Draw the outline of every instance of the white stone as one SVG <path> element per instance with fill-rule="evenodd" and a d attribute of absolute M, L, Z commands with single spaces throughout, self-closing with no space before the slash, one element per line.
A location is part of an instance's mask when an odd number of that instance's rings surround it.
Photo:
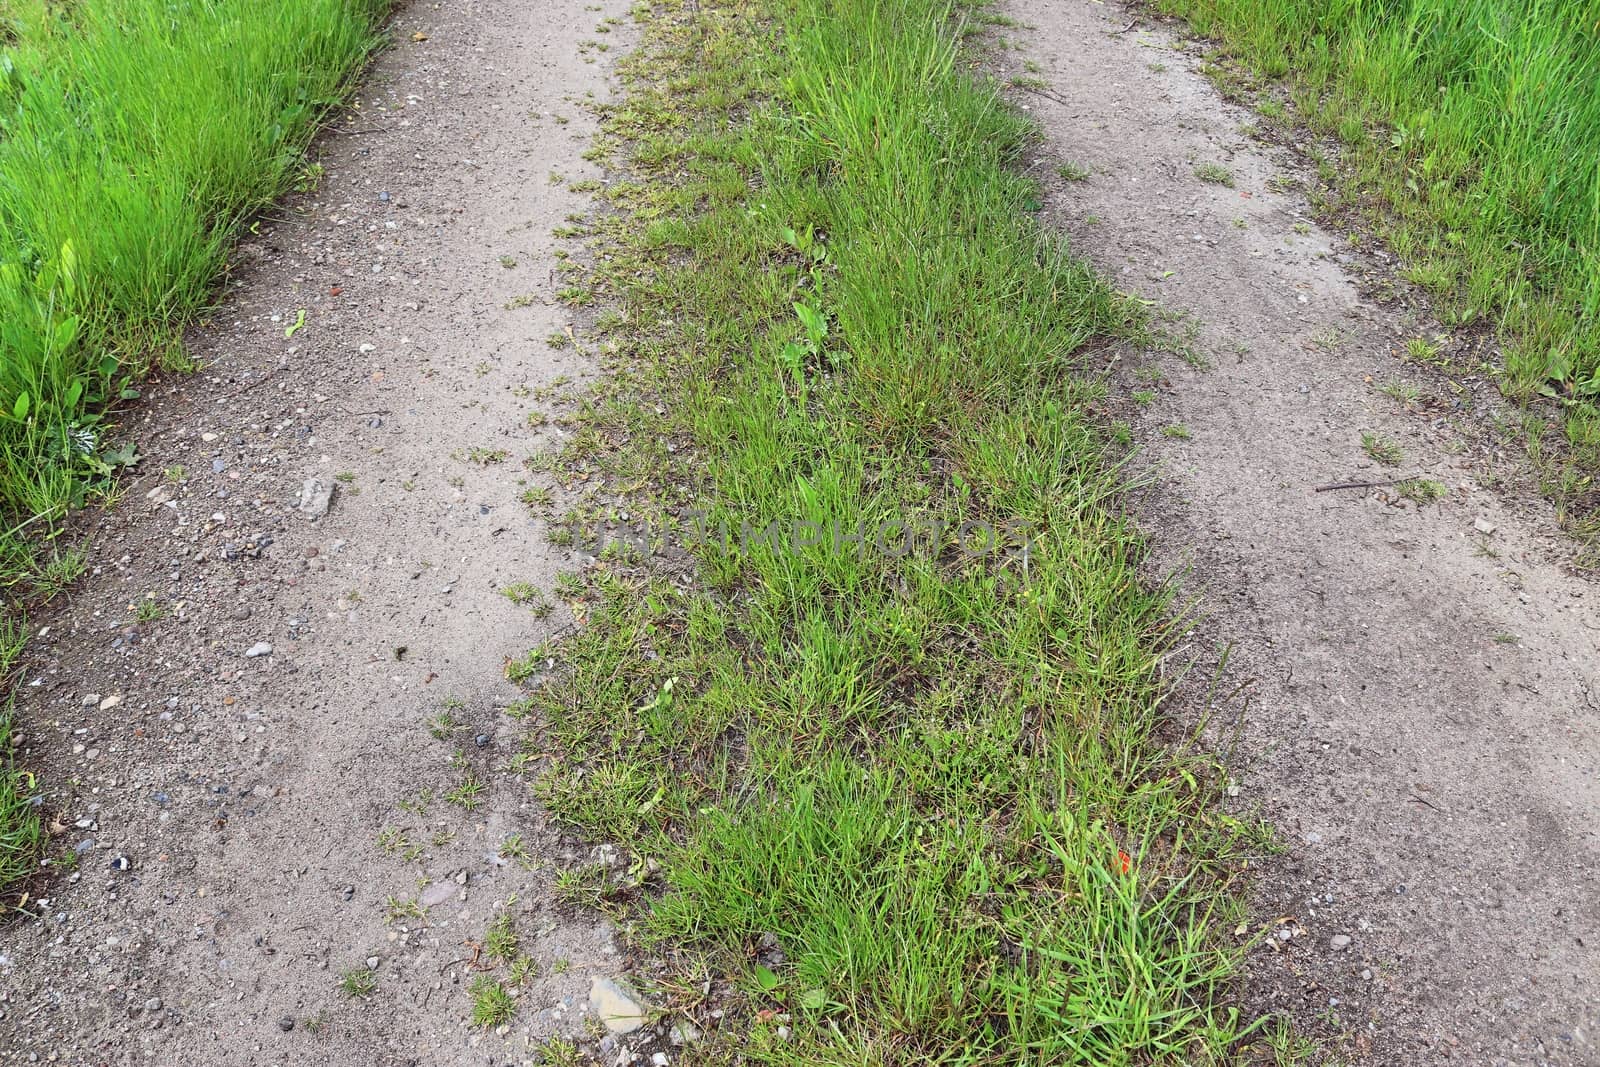
<path fill-rule="evenodd" d="M 596 1015 L 608 1031 L 614 1034 L 627 1034 L 639 1029 L 647 1022 L 646 1009 L 638 1000 L 615 981 L 608 978 L 595 977 L 590 990 L 590 1005 Z"/>

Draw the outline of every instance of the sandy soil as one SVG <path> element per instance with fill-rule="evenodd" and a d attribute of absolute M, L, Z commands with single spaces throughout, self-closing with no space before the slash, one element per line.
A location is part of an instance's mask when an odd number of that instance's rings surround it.
<path fill-rule="evenodd" d="M 40 770 L 49 809 L 61 813 L 56 846 L 79 852 L 79 872 L 48 884 L 33 921 L 12 922 L 0 936 L 0 1061 L 85 1064 L 522 1063 L 547 1035 L 589 1036 L 591 983 L 625 975 L 623 953 L 606 924 L 556 907 L 551 868 L 589 858 L 546 827 L 522 779 L 504 771 L 521 731 L 501 711 L 516 695 L 501 666 L 564 624 L 562 607 L 544 619 L 501 594 L 514 581 L 549 589 L 569 560 L 545 542 L 542 525 L 518 499 L 520 462 L 560 431 L 530 429 L 528 414 L 554 407 L 549 393 L 592 372 L 588 359 L 545 342 L 572 322 L 558 302 L 552 230 L 591 199 L 554 181 L 601 178 L 581 157 L 595 126 L 580 102 L 608 95 L 610 62 L 630 38 L 627 25 L 596 29 L 625 2 L 446 0 L 404 8 L 354 110 L 321 145 L 324 178 L 239 250 L 231 288 L 210 323 L 190 338 L 204 371 L 155 383 L 128 429 L 146 457 L 124 503 L 93 521 L 90 576 L 39 617 L 20 709 L 24 762 Z M 469 1029 L 467 992 L 485 929 L 508 912 L 539 972 L 521 991 L 516 1021 L 499 1032 Z M 330 512 L 317 519 L 298 508 L 307 478 L 334 490 Z M 371 965 L 378 989 L 363 999 L 340 994 L 340 974 Z M 445 800 L 470 774 L 486 785 L 476 811 Z M 387 916 L 389 897 L 426 903 L 426 916 Z M 132 606 L 153 593 L 165 616 L 138 625 Z M 428 724 L 443 711 L 454 721 L 437 739 Z M 621 1048 L 637 1037 L 606 1037 L 610 1060 Z"/>
<path fill-rule="evenodd" d="M 1033 164 L 1049 185 L 1045 213 L 1116 285 L 1193 315 L 1208 370 L 1162 354 L 1125 353 L 1127 386 L 1158 394 L 1139 420 L 1145 448 L 1162 481 L 1144 503 L 1163 567 L 1191 567 L 1186 585 L 1203 596 L 1193 650 L 1206 663 L 1232 641 L 1231 678 L 1249 685 L 1239 803 L 1259 806 L 1289 847 L 1264 873 L 1258 910 L 1274 932 L 1253 954 L 1251 996 L 1258 1007 L 1288 1010 L 1350 1054 L 1378 1063 L 1600 1064 L 1600 900 L 1597 896 L 1600 592 L 1562 564 L 1568 549 L 1513 458 L 1485 443 L 1477 428 L 1492 415 L 1494 390 L 1481 380 L 1458 383 L 1402 359 L 1405 341 L 1431 326 L 1404 298 L 1382 307 L 1362 291 L 1390 274 L 1382 259 L 1364 259 L 1312 220 L 1303 197 L 1274 180 L 1300 178 L 1292 161 L 1245 136 L 1252 115 L 1226 104 L 1197 68 L 1204 49 L 1117 5 L 1083 0 L 1011 0 L 1003 7 L 1029 28 L 1004 30 L 1015 47 L 998 58 L 1012 77 L 1031 59 L 1050 87 L 1015 94 L 1042 122 L 1048 141 Z M 1317 485 L 1417 473 L 1443 484 L 1447 497 L 1421 508 L 1387 487 L 1317 492 Z M 1404 448 L 1404 463 L 1391 472 L 1362 453 L 1362 432 L 1384 433 Z M 1232 172 L 1234 188 L 1200 181 L 1194 168 L 1212 162 Z M 1398 379 L 1422 394 L 1408 410 L 1379 389 Z M 1083 182 L 1056 176 L 1064 160 L 1091 171 Z"/>

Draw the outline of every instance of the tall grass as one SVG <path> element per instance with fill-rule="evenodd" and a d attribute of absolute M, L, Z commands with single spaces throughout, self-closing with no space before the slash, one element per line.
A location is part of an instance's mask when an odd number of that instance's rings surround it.
<path fill-rule="evenodd" d="M 1504 329 L 1506 391 L 1522 399 L 1545 391 L 1573 404 L 1576 417 L 1567 427 L 1593 466 L 1600 466 L 1600 429 L 1589 406 L 1600 401 L 1600 0 L 1154 0 L 1154 7 L 1183 16 L 1266 77 L 1287 79 L 1303 122 L 1345 144 L 1345 205 L 1365 214 L 1398 252 L 1411 279 L 1437 294 L 1448 322 L 1490 321 Z"/>
<path fill-rule="evenodd" d="M 632 911 L 639 931 L 683 965 L 683 992 L 714 976 L 737 987 L 717 1003 L 740 1015 L 704 1062 L 797 1064 L 1201 1064 L 1227 1059 L 1247 1026 L 1225 1005 L 1239 902 L 1228 886 L 1245 853 L 1238 827 L 1215 809 L 1215 768 L 1161 742 L 1161 656 L 1169 645 L 1168 599 L 1139 581 L 1140 539 L 1120 510 L 1116 451 L 1095 424 L 1100 387 L 1077 353 L 1096 336 L 1141 329 L 1134 313 L 1026 214 L 1036 190 L 1011 167 L 1033 135 L 1027 122 L 965 71 L 960 21 L 941 0 L 810 0 L 698 3 L 661 17 L 631 70 L 633 91 L 606 129 L 632 139 L 633 179 L 610 186 L 622 219 L 600 268 L 627 311 L 610 342 L 632 359 L 586 416 L 561 464 L 605 471 L 632 490 L 628 510 L 651 512 L 696 485 L 709 537 L 689 528 L 698 580 L 597 569 L 578 635 L 511 665 L 520 678 L 557 656 L 570 676 L 529 696 L 542 729 L 521 760 L 553 758 L 536 785 L 556 813 L 637 853 L 631 877 L 564 875 L 574 895 Z M 1032 530 L 1029 550 L 962 551 L 954 532 L 967 520 Z M 942 524 L 907 552 L 900 519 Z M 691 467 L 661 443 L 672 436 L 696 446 Z"/>
<path fill-rule="evenodd" d="M 7 638 L 21 635 L 21 606 L 75 575 L 80 557 L 59 542 L 68 512 L 109 488 L 116 470 L 135 461 L 137 444 L 117 430 L 112 408 L 138 395 L 137 382 L 157 360 L 182 367 L 181 330 L 208 300 L 241 223 L 270 203 L 294 177 L 319 117 L 338 98 L 372 50 L 385 0 L 80 0 L 69 4 L 0 0 L 0 304 L 0 595 Z M 28 870 L 39 842 L 37 818 L 27 800 L 32 780 L 10 765 L 6 713 L 0 714 L 0 893 Z"/>

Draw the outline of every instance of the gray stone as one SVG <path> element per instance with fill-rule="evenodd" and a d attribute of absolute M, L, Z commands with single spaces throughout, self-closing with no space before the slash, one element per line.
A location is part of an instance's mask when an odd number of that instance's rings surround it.
<path fill-rule="evenodd" d="M 297 506 L 298 511 L 315 521 L 326 515 L 330 509 L 335 485 L 312 476 L 304 481 Z"/>
<path fill-rule="evenodd" d="M 1352 941 L 1351 935 L 1337 934 L 1330 938 L 1330 947 L 1335 951 L 1342 951 L 1348 948 Z"/>
<path fill-rule="evenodd" d="M 266 642 L 258 642 L 247 649 L 244 654 L 246 658 L 258 658 L 258 657 L 271 654 L 273 650 L 273 646 Z"/>
<path fill-rule="evenodd" d="M 450 899 L 455 890 L 452 884 L 448 881 L 434 882 L 423 889 L 419 897 L 419 903 L 424 907 L 432 907 L 442 904 Z"/>

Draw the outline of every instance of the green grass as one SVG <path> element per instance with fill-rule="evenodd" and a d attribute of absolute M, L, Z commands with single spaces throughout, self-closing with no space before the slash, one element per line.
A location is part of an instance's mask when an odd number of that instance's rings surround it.
<path fill-rule="evenodd" d="M 527 607 L 538 617 L 547 616 L 555 606 L 538 587 L 524 581 L 516 581 L 504 585 L 500 590 L 503 595 L 514 604 Z"/>
<path fill-rule="evenodd" d="M 1449 493 L 1445 486 L 1434 480 L 1423 478 L 1411 478 L 1396 484 L 1395 489 L 1399 496 L 1420 506 L 1436 502 L 1446 497 Z"/>
<path fill-rule="evenodd" d="M 474 978 L 469 987 L 469 995 L 472 1001 L 471 1018 L 473 1024 L 480 1027 L 491 1028 L 507 1023 L 515 1015 L 516 1001 L 500 981 L 488 975 L 481 974 Z"/>
<path fill-rule="evenodd" d="M 372 995 L 378 988 L 377 974 L 369 967 L 350 968 L 341 973 L 337 986 L 340 992 L 352 999 L 362 999 Z"/>
<path fill-rule="evenodd" d="M 117 472 L 138 462 L 138 443 L 118 425 L 117 407 L 138 397 L 138 381 L 156 364 L 176 373 L 194 369 L 181 344 L 181 329 L 207 306 L 239 230 L 303 175 L 303 151 L 322 115 L 345 91 L 376 43 L 375 28 L 387 0 L 81 0 L 72 4 L 0 0 L 5 46 L 0 73 L 0 596 L 19 633 L 22 604 L 50 596 L 84 569 L 82 554 L 62 540 L 69 511 L 111 496 Z M 5 893 L 27 868 L 33 817 L 16 802 L 22 777 L 0 771 L 0 843 L 0 893 Z"/>
<path fill-rule="evenodd" d="M 553 656 L 564 679 L 532 690 L 526 752 L 550 759 L 535 785 L 557 816 L 636 851 L 627 869 L 563 871 L 566 895 L 626 915 L 645 946 L 670 951 L 689 990 L 716 975 L 732 1053 L 749 1063 L 1203 1063 L 1227 1061 L 1249 1024 L 1227 1005 L 1242 910 L 1236 886 L 1252 837 L 1215 806 L 1223 776 L 1164 719 L 1161 662 L 1180 626 L 1167 593 L 1140 581 L 1141 540 L 1122 510 L 1115 447 L 1097 422 L 1105 387 L 1077 355 L 1094 340 L 1146 331 L 1140 316 L 1029 219 L 1037 188 L 1013 170 L 1033 132 L 995 90 L 967 78 L 960 20 L 934 0 L 701 2 L 690 12 L 670 8 L 652 24 L 597 154 L 631 171 L 613 184 L 595 287 L 627 312 L 605 343 L 621 353 L 613 378 L 579 415 L 583 435 L 610 445 L 568 450 L 557 469 L 597 464 L 618 484 L 632 484 L 627 510 L 681 527 L 667 541 L 691 548 L 697 582 L 610 566 L 593 567 L 577 633 L 512 665 L 513 679 L 531 677 Z M 902 514 L 945 527 L 912 552 L 878 551 L 873 530 Z M 963 551 L 954 533 L 964 521 L 1010 529 L 1003 551 Z M 760 942 L 775 935 L 785 961 L 756 966 Z M 709 536 L 694 536 L 683 508 L 702 508 Z M 792 1015 L 785 1041 L 764 1009 Z"/>
<path fill-rule="evenodd" d="M 508 913 L 502 913 L 492 922 L 483 939 L 483 950 L 488 959 L 495 962 L 510 962 L 517 958 L 520 940 L 515 928 L 513 917 Z"/>
<path fill-rule="evenodd" d="M 1396 467 L 1403 462 L 1403 450 L 1399 444 L 1387 436 L 1378 433 L 1362 432 L 1361 437 L 1361 445 L 1364 452 L 1370 457 L 1384 466 Z"/>
<path fill-rule="evenodd" d="M 13 734 L 14 714 L 12 700 L 8 695 L 0 705 L 0 904 L 10 904 L 18 896 L 35 869 L 47 843 L 38 808 L 32 804 L 36 791 L 33 776 L 16 765 L 13 755 Z M 9 691 L 14 663 L 23 646 L 25 635 L 20 619 L 0 618 L 0 687 Z"/>
<path fill-rule="evenodd" d="M 1600 442 L 1589 432 L 1600 397 L 1600 90 L 1600 0 L 1156 0 L 1160 10 L 1185 16 L 1199 33 L 1213 36 L 1257 78 L 1280 80 L 1295 104 L 1294 119 L 1344 146 L 1331 209 L 1346 215 L 1355 228 L 1376 230 L 1401 257 L 1407 277 L 1433 293 L 1443 320 L 1457 326 L 1485 320 L 1504 331 L 1502 388 L 1513 398 L 1554 397 L 1577 424 L 1562 455 L 1579 469 L 1564 500 L 1582 510 L 1597 505 L 1592 476 L 1600 466 Z"/>

